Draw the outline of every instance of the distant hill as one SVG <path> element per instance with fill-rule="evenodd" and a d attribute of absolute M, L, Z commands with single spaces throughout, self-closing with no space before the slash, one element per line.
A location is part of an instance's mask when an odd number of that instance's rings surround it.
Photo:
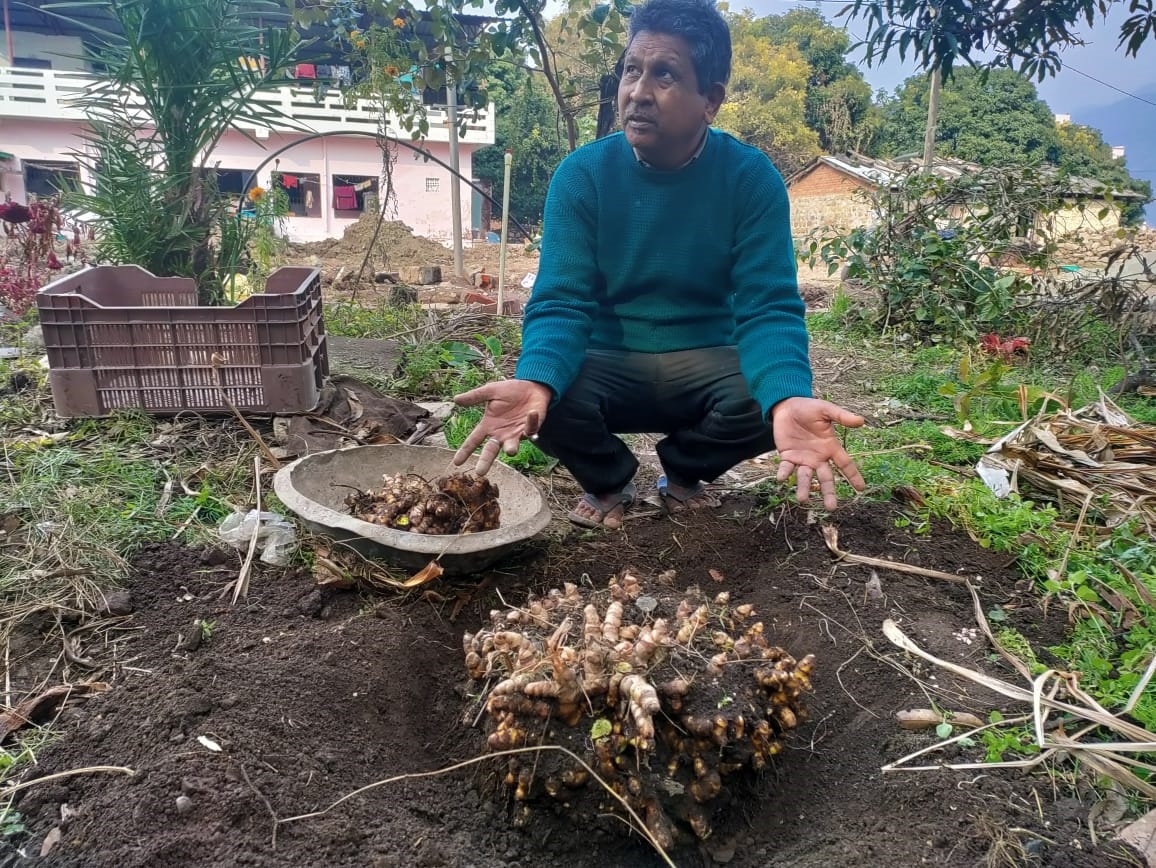
<path fill-rule="evenodd" d="M 1072 111 L 1072 122 L 1096 128 L 1102 132 L 1106 142 L 1112 146 L 1123 145 L 1126 150 L 1126 159 L 1129 170 L 1134 177 L 1151 181 L 1156 189 L 1156 105 L 1150 105 L 1128 97 L 1120 97 L 1118 100 L 1098 106 Z M 1149 86 L 1136 92 L 1138 96 L 1156 104 L 1156 86 Z M 1156 203 L 1150 203 L 1146 209 L 1146 218 L 1149 225 L 1156 225 Z"/>

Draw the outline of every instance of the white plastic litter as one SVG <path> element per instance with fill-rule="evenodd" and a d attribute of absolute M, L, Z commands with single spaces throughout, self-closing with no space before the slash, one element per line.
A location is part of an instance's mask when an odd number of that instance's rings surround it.
<path fill-rule="evenodd" d="M 257 542 L 261 562 L 276 566 L 287 566 L 297 544 L 294 524 L 279 513 L 251 510 L 246 513 L 235 512 L 226 517 L 217 530 L 223 541 L 241 550 L 247 550 L 255 533 Z"/>

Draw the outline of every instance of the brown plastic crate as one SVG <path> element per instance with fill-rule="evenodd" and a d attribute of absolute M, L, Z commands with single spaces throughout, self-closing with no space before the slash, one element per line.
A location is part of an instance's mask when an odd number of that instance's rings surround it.
<path fill-rule="evenodd" d="M 138 408 L 154 414 L 229 412 L 224 396 L 240 410 L 264 413 L 308 412 L 316 405 L 329 364 L 322 312 L 319 269 L 283 266 L 268 277 L 265 290 L 233 306 L 198 306 L 195 282 L 187 278 L 160 278 L 137 266 L 98 266 L 69 275 L 39 290 L 37 304 L 48 357 L 55 409 L 60 417 L 105 415 L 116 409 Z"/>

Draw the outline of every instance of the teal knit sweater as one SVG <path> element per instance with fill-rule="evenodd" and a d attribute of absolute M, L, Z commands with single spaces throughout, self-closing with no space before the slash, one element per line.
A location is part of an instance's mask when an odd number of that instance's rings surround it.
<path fill-rule="evenodd" d="M 777 170 L 762 152 L 712 128 L 699 158 L 677 171 L 660 171 L 643 166 L 621 132 L 581 147 L 564 160 L 553 176 L 547 197 L 538 276 L 525 310 L 522 351 L 515 376 L 547 385 L 558 399 L 575 380 L 587 349 L 614 349 L 655 353 L 728 345 L 737 346 L 743 373 L 765 415 L 782 398 L 813 395 L 803 303 L 798 291 L 786 188 Z"/>

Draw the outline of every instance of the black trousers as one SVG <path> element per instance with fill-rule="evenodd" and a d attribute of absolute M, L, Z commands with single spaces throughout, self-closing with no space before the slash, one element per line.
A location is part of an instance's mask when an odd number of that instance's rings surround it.
<path fill-rule="evenodd" d="M 670 481 L 688 487 L 701 481 L 710 482 L 741 461 L 774 449 L 772 430 L 751 394 L 739 367 L 737 351 L 732 347 L 715 347 L 661 354 L 590 350 L 575 382 L 548 413 L 539 433 L 538 446 L 568 469 L 588 494 L 603 495 L 619 491 L 634 477 L 638 460 L 616 433 L 665 433 L 656 450 Z"/>

